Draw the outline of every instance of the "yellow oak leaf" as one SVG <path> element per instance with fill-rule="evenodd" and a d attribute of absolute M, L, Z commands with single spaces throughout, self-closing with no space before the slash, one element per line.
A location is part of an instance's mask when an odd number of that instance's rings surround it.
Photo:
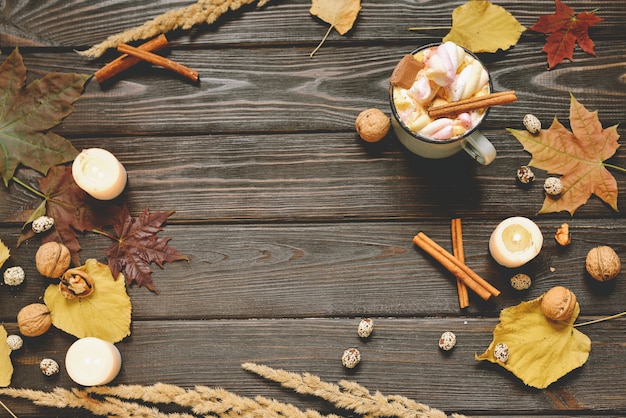
<path fill-rule="evenodd" d="M 443 42 L 451 41 L 473 52 L 495 52 L 499 49 L 506 50 L 517 43 L 521 35 L 526 29 L 518 20 L 502 7 L 483 0 L 471 0 L 453 10 L 452 19 L 452 30 L 443 38 Z"/>
<path fill-rule="evenodd" d="M 580 312 L 580 307 L 577 302 L 573 315 L 568 320 L 560 321 L 552 321 L 544 315 L 541 306 L 543 295 L 538 298 L 501 310 L 500 321 L 494 330 L 492 342 L 483 354 L 475 356 L 477 360 L 484 360 L 498 364 L 511 372 L 527 385 L 541 389 L 545 388 L 563 376 L 575 369 L 580 367 L 587 361 L 591 348 L 591 341 L 586 335 L 574 328 L 573 324 Z M 509 356 L 506 362 L 496 359 L 494 352 L 496 346 L 499 342 L 508 345 Z"/>
<path fill-rule="evenodd" d="M 0 387 L 6 387 L 10 385 L 11 380 L 13 372 L 13 366 L 10 358 L 11 350 L 6 340 L 8 335 L 4 327 L 0 324 Z"/>
<path fill-rule="evenodd" d="M 2 266 L 10 256 L 10 251 L 8 247 L 0 240 L 0 267 L 2 267 Z"/>
<path fill-rule="evenodd" d="M 81 268 L 94 279 L 94 292 L 89 296 L 82 298 L 67 299 L 61 294 L 58 284 L 49 285 L 44 294 L 44 301 L 51 313 L 52 324 L 56 327 L 79 338 L 88 337 L 96 337 L 112 343 L 118 342 L 130 334 L 131 314 L 132 308 L 130 298 L 126 291 L 125 280 L 121 272 L 118 278 L 114 279 L 108 266 L 93 259 L 88 259 Z"/>
<path fill-rule="evenodd" d="M 316 16 L 331 25 L 326 34 L 316 49 L 310 55 L 312 56 L 321 46 L 332 29 L 335 28 L 340 35 L 344 35 L 352 28 L 355 21 L 361 8 L 360 0 L 312 0 L 310 14 Z"/>

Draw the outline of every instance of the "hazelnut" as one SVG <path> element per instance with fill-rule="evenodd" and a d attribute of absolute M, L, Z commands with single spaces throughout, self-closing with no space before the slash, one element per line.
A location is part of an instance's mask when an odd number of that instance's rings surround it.
<path fill-rule="evenodd" d="M 66 299 L 83 298 L 92 294 L 95 288 L 93 278 L 83 270 L 79 268 L 74 268 L 66 271 L 62 276 L 60 280 L 59 287 L 60 292 Z"/>
<path fill-rule="evenodd" d="M 564 246 L 568 246 L 571 242 L 571 235 L 569 231 L 569 226 L 567 223 L 563 223 L 557 230 L 555 235 L 555 239 L 559 245 Z"/>
<path fill-rule="evenodd" d="M 548 318 L 557 321 L 568 320 L 572 315 L 577 303 L 575 294 L 568 289 L 562 286 L 555 286 L 545 293 L 542 298 L 541 305 L 544 315 Z"/>
<path fill-rule="evenodd" d="M 620 259 L 616 252 L 610 246 L 598 246 L 589 251 L 586 258 L 586 268 L 588 272 L 595 280 L 602 281 L 607 281 L 613 279 L 619 274 L 621 267 Z"/>
<path fill-rule="evenodd" d="M 49 309 L 45 304 L 39 303 L 34 303 L 24 306 L 19 312 L 17 316 L 17 322 L 21 334 L 27 337 L 34 337 L 39 336 L 48 331 L 52 323 Z"/>
<path fill-rule="evenodd" d="M 71 262 L 71 255 L 69 249 L 64 245 L 57 242 L 49 242 L 40 246 L 36 254 L 36 267 L 40 274 L 49 278 L 58 278 L 67 270 Z"/>
<path fill-rule="evenodd" d="M 356 117 L 355 127 L 356 131 L 363 140 L 367 142 L 377 142 L 383 139 L 387 134 L 390 128 L 390 118 L 382 111 L 376 108 L 371 108 L 363 111 Z"/>

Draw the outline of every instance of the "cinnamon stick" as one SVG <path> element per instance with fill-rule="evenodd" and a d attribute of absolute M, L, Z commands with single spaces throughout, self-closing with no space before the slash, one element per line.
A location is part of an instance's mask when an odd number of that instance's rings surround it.
<path fill-rule="evenodd" d="M 144 50 L 139 49 L 123 43 L 120 43 L 117 48 L 118 51 L 135 57 L 170 70 L 175 72 L 195 82 L 199 80 L 199 76 L 198 72 L 190 68 L 171 60 Z"/>
<path fill-rule="evenodd" d="M 462 235 L 462 224 L 460 218 L 453 218 L 451 221 L 451 233 L 453 250 L 453 254 L 461 263 L 465 263 L 464 254 L 464 249 Z M 457 290 L 459 302 L 459 307 L 463 309 L 469 306 L 469 296 L 467 287 L 461 279 L 457 278 Z"/>
<path fill-rule="evenodd" d="M 100 69 L 95 72 L 94 75 L 96 79 L 100 84 L 118 74 L 142 61 L 141 59 L 127 54 L 123 54 Z M 157 37 L 149 41 L 138 46 L 137 48 L 146 51 L 157 51 L 163 49 L 168 46 L 168 42 L 164 34 L 162 34 Z"/>
<path fill-rule="evenodd" d="M 428 109 L 428 113 L 431 118 L 436 119 L 442 117 L 455 115 L 473 110 L 507 104 L 516 101 L 517 99 L 515 91 L 507 91 L 492 93 L 485 95 L 448 103 L 443 105 L 435 106 Z"/>
<path fill-rule="evenodd" d="M 500 291 L 487 282 L 465 264 L 461 262 L 421 231 L 413 239 L 414 243 L 438 261 L 445 268 L 458 278 L 462 280 L 466 284 L 468 288 L 472 290 L 485 300 L 489 299 L 491 295 L 498 296 Z"/>

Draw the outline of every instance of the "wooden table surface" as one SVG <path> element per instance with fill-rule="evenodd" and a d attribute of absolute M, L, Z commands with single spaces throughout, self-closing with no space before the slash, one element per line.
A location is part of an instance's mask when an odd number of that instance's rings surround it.
<path fill-rule="evenodd" d="M 569 287 L 579 298 L 582 321 L 626 311 L 626 273 L 622 272 L 610 286 L 596 286 L 583 267 L 589 248 L 610 244 L 626 262 L 626 224 L 623 216 L 594 196 L 575 213 L 537 214 L 543 200 L 542 183 L 548 174 L 537 169 L 537 181 L 528 189 L 516 184 L 516 168 L 529 162 L 531 157 L 505 128 L 522 129 L 522 115 L 533 112 L 547 127 L 554 117 L 568 125 L 570 92 L 589 110 L 597 110 L 604 128 L 617 124 L 623 138 L 626 99 L 626 1 L 567 1 L 576 12 L 595 10 L 605 20 L 590 29 L 597 56 L 587 55 L 577 47 L 573 58 L 548 71 L 543 34 L 526 30 L 516 46 L 505 52 L 481 55 L 492 75 L 495 90 L 517 90 L 518 102 L 492 110 L 482 130 L 494 142 L 499 155 L 490 166 L 480 166 L 463 153 L 445 160 L 428 160 L 409 154 L 391 133 L 379 144 L 365 144 L 354 132 L 354 119 L 364 108 L 377 107 L 389 114 L 388 86 L 391 69 L 404 54 L 423 44 L 440 41 L 447 30 L 409 31 L 412 26 L 450 26 L 452 10 L 463 1 L 365 1 L 355 26 L 345 37 L 333 32 L 314 58 L 308 57 L 328 27 L 309 14 L 309 0 L 273 1 L 258 11 L 251 5 L 223 16 L 216 24 L 171 32 L 166 56 L 199 71 L 201 80 L 197 85 L 159 68 L 139 64 L 105 87 L 91 79 L 72 113 L 54 131 L 70 140 L 76 148 L 103 147 L 115 154 L 128 170 L 129 183 L 123 197 L 135 217 L 147 207 L 152 211 L 176 210 L 160 235 L 191 260 L 153 268 L 159 295 L 133 285 L 128 290 L 133 305 L 132 334 L 117 345 L 123 357 L 123 368 L 112 384 L 169 383 L 186 387 L 221 387 L 243 396 L 262 395 L 326 413 L 337 412 L 325 401 L 297 394 L 241 369 L 245 361 L 316 375 L 327 381 L 356 380 L 372 391 L 402 395 L 441 410 L 475 416 L 626 416 L 626 317 L 583 328 L 593 345 L 588 363 L 543 390 L 530 388 L 501 367 L 473 359 L 489 345 L 500 310 L 537 297 L 556 284 Z M 0 39 L 3 60 L 19 45 L 31 81 L 50 71 L 92 73 L 116 56 L 115 51 L 91 61 L 75 53 L 171 9 L 193 3 L 185 0 L 159 1 L 30 0 L 1 2 Z M 21 226 L 20 212 L 37 206 L 39 199 L 12 181 L 9 188 L 0 187 L 0 238 L 12 249 L 11 264 L 24 266 L 28 281 L 18 289 L 0 286 L 0 319 L 9 333 L 17 333 L 16 314 L 22 306 L 40 300 L 46 285 L 33 266 L 37 237 L 15 249 Z M 412 243 L 412 237 L 421 230 L 451 250 L 450 218 L 462 218 L 467 264 L 503 292 L 487 303 L 472 294 L 469 309 L 458 308 L 454 278 Z M 546 241 L 539 256 L 521 269 L 499 268 L 488 252 L 488 238 L 499 221 L 511 216 L 526 216 L 538 222 Z M 53 357 L 61 363 L 74 337 L 54 328 L 42 337 L 26 339 L 25 347 L 12 355 L 15 370 L 11 386 L 46 390 L 75 386 L 65 371 L 48 379 L 37 370 L 40 358 Z M 554 1 L 498 1 L 527 28 L 555 9 Z M 35 407 L 28 401 L 2 398 L 18 417 L 88 417 L 88 412 Z M 104 250 L 111 242 L 97 234 L 80 235 L 81 257 L 106 261 Z M 355 371 L 341 366 L 341 355 L 346 347 L 358 347 L 364 359 Z M 521 293 L 510 288 L 509 277 L 520 270 L 533 278 L 531 289 Z M 446 329 L 455 332 L 459 343 L 449 355 L 437 349 L 438 338 Z M 562 249 L 552 237 L 563 221 L 569 223 L 574 242 Z M 366 342 L 357 337 L 357 325 L 362 317 L 374 318 L 375 332 Z M 618 208 L 626 208 L 626 175 L 612 170 L 619 187 Z M 16 176 L 34 185 L 41 175 L 22 167 Z M 626 150 L 620 148 L 610 162 L 626 168 Z"/>

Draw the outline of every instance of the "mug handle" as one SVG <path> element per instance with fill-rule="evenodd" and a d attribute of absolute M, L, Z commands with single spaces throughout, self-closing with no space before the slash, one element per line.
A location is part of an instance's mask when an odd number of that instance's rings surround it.
<path fill-rule="evenodd" d="M 488 165 L 496 158 L 496 150 L 492 143 L 481 133 L 479 131 L 475 131 L 468 136 L 467 137 L 463 144 L 463 149 L 474 159 L 479 163 L 483 165 Z"/>

